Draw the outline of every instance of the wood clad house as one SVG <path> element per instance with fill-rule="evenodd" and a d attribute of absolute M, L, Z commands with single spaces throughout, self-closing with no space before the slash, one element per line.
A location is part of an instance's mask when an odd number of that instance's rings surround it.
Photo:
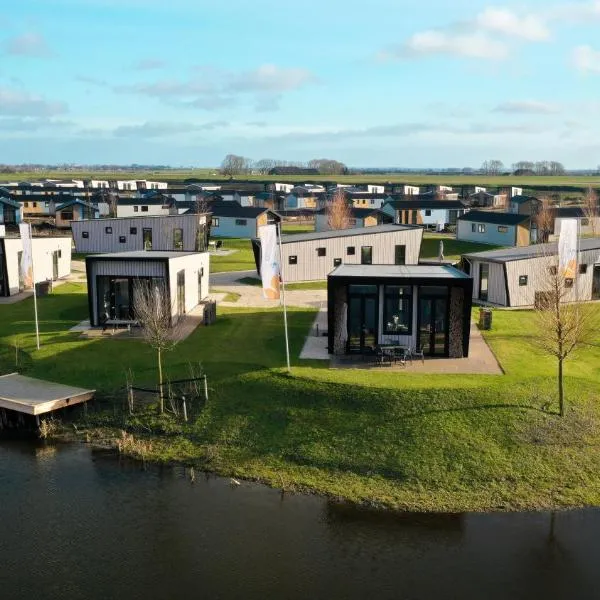
<path fill-rule="evenodd" d="M 468 275 L 450 266 L 444 265 L 372 265 L 342 264 L 328 275 L 328 345 L 330 353 L 336 355 L 362 353 L 380 344 L 391 343 L 421 351 L 428 356 L 459 358 L 468 356 L 469 345 L 472 280 Z"/>
<path fill-rule="evenodd" d="M 483 211 L 471 210 L 458 218 L 456 238 L 460 241 L 465 241 L 502 246 L 528 246 L 531 241 L 531 219 L 529 215 L 516 214 L 503 212 Z"/>
<path fill-rule="evenodd" d="M 78 221 L 88 219 L 95 219 L 99 218 L 99 209 L 91 203 L 75 198 L 55 207 L 55 223 L 57 228 L 70 228 L 72 221 Z"/>
<path fill-rule="evenodd" d="M 372 227 L 285 235 L 281 236 L 283 276 L 286 282 L 324 280 L 333 269 L 341 264 L 409 265 L 418 263 L 423 232 L 421 227 L 389 224 Z M 253 242 L 257 271 L 260 265 L 260 240 L 256 238 Z"/>
<path fill-rule="evenodd" d="M 173 317 L 182 316 L 195 308 L 209 293 L 209 256 L 207 252 L 198 253 L 194 252 L 135 251 L 95 255 L 86 257 L 86 265 L 88 288 L 88 300 L 90 323 L 94 327 L 110 324 L 134 324 L 134 289 L 136 281 L 154 281 L 166 285 L 170 296 L 171 313 Z"/>
<path fill-rule="evenodd" d="M 243 238 L 253 238 L 258 236 L 258 227 L 269 224 L 278 224 L 281 220 L 280 215 L 276 212 L 266 208 L 241 206 L 238 202 L 232 201 L 222 201 L 210 203 L 208 209 L 211 214 L 211 237 L 218 237 Z"/>
<path fill-rule="evenodd" d="M 203 252 L 208 246 L 208 218 L 206 214 L 190 213 L 179 215 L 96 219 L 71 222 L 76 251 L 80 253 L 103 253 L 144 250 Z"/>
<path fill-rule="evenodd" d="M 558 250 L 556 242 L 520 248 L 511 248 L 466 254 L 462 256 L 463 268 L 473 277 L 473 300 L 482 303 L 511 307 L 528 307 L 536 305 L 536 295 L 544 293 L 547 282 L 544 271 L 556 267 Z M 567 301 L 577 301 L 600 300 L 600 238 L 581 238 L 578 259 L 578 275 L 572 283 L 571 293 L 567 295 Z"/>
<path fill-rule="evenodd" d="M 355 228 L 368 227 L 391 223 L 393 222 L 393 218 L 379 209 L 350 207 L 351 217 L 351 227 Z M 315 231 L 330 231 L 328 220 L 328 212 L 326 208 L 315 212 Z"/>
<path fill-rule="evenodd" d="M 414 199 L 404 200 L 391 200 L 385 203 L 381 210 L 392 217 L 395 223 L 418 225 L 422 225 L 439 229 L 443 229 L 449 225 L 456 225 L 457 219 L 465 213 L 465 207 L 459 200 L 450 200 L 422 199 L 416 196 Z"/>
<path fill-rule="evenodd" d="M 15 225 L 21 222 L 21 204 L 14 199 L 10 193 L 0 193 L 0 224 L 5 225 Z M 2 188 L 0 188 L 0 192 L 2 192 Z"/>
<path fill-rule="evenodd" d="M 119 196 L 117 206 L 117 217 L 145 216 L 168 215 L 170 211 L 170 198 L 167 194 L 156 190 L 154 190 L 143 194 L 129 197 L 121 195 Z"/>
<path fill-rule="evenodd" d="M 71 237 L 62 236 L 32 237 L 32 253 L 33 257 L 35 282 L 38 283 L 50 280 L 54 281 L 68 276 L 71 272 Z M 20 268 L 23 251 L 22 241 L 20 237 L 0 238 L 0 296 L 12 296 L 25 290 Z"/>
<path fill-rule="evenodd" d="M 512 196 L 509 202 L 509 212 L 517 214 L 535 215 L 539 208 L 540 202 L 537 198 L 532 196 L 516 195 L 517 196 Z"/>

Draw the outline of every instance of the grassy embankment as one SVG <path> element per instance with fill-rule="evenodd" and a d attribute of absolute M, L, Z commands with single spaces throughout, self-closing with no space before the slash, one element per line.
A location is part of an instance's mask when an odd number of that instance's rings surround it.
<path fill-rule="evenodd" d="M 457 174 L 447 175 L 435 175 L 408 173 L 381 173 L 338 176 L 271 176 L 255 175 L 241 176 L 240 181 L 277 181 L 281 182 L 332 181 L 343 183 L 356 183 L 361 182 L 382 183 L 393 182 L 420 185 L 457 185 L 516 186 L 537 189 L 545 187 L 566 186 L 589 186 L 600 187 L 600 175 L 586 176 L 571 175 L 554 177 L 536 176 L 515 177 L 511 176 L 478 176 Z M 219 175 L 217 169 L 202 168 L 200 169 L 175 169 L 167 171 L 110 172 L 76 171 L 56 171 L 40 172 L 0 173 L 0 182 L 25 181 L 34 181 L 46 178 L 57 179 L 142 179 L 165 181 L 180 181 L 191 178 L 228 181 L 227 177 Z"/>
<path fill-rule="evenodd" d="M 199 329 L 164 358 L 170 377 L 186 376 L 189 362 L 201 361 L 208 374 L 211 391 L 208 405 L 187 424 L 170 417 L 157 418 L 152 411 L 126 418 L 102 398 L 118 392 L 120 407 L 125 369 L 132 368 L 138 384 L 151 384 L 154 378 L 153 353 L 139 341 L 108 339 L 84 340 L 66 330 L 87 315 L 86 299 L 83 285 L 65 284 L 39 303 L 42 349 L 35 351 L 31 300 L 0 308 L 0 345 L 4 372 L 14 370 L 14 339 L 19 337 L 21 369 L 31 375 L 98 389 L 99 401 L 90 409 L 89 436 L 99 429 L 113 436 L 124 426 L 140 438 L 150 440 L 147 458 L 159 461 L 176 460 L 227 475 L 259 479 L 286 488 L 315 491 L 349 499 L 414 510 L 450 511 L 494 509 L 529 509 L 600 504 L 600 447 L 598 391 L 600 384 L 600 338 L 566 365 L 566 381 L 569 415 L 563 420 L 541 409 L 554 396 L 554 363 L 534 347 L 536 325 L 528 311 L 494 311 L 494 329 L 485 335 L 507 374 L 500 376 L 430 375 L 385 371 L 329 370 L 322 363 L 300 362 L 297 357 L 315 313 L 306 309 L 289 311 L 293 373 L 288 376 L 281 367 L 284 359 L 281 314 L 279 310 L 221 309 L 216 325 Z"/>

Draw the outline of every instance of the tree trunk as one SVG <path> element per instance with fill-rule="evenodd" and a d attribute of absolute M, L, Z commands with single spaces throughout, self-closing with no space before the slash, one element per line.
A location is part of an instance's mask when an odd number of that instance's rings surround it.
<path fill-rule="evenodd" d="M 564 399 L 563 374 L 563 359 L 559 359 L 558 364 L 558 383 L 559 405 L 559 413 L 562 418 L 565 414 Z"/>
<path fill-rule="evenodd" d="M 160 347 L 157 351 L 158 370 L 159 380 L 158 384 L 159 390 L 159 410 L 161 414 L 164 412 L 164 398 L 163 383 L 162 360 L 161 350 Z"/>

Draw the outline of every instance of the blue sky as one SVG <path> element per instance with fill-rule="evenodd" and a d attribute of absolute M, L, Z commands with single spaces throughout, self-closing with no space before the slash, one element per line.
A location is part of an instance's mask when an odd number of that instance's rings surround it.
<path fill-rule="evenodd" d="M 479 166 L 485 159 L 498 158 L 508 164 L 520 160 L 560 160 L 571 168 L 592 168 L 600 163 L 600 0 L 489 3 L 477 0 L 369 0 L 305 0 L 297 4 L 270 0 L 230 0 L 220 3 L 191 0 L 19 0 L 0 7 L 0 163 L 157 163 L 178 166 L 214 166 L 229 152 L 251 157 L 302 160 L 324 157 L 339 159 L 352 166 L 437 167 Z"/>

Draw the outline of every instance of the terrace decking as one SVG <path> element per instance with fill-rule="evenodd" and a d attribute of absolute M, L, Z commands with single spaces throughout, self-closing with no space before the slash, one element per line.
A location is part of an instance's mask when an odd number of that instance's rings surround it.
<path fill-rule="evenodd" d="M 94 397 L 95 391 L 83 389 L 12 373 L 0 376 L 0 407 L 28 415 L 37 416 L 69 406 L 86 402 Z"/>

